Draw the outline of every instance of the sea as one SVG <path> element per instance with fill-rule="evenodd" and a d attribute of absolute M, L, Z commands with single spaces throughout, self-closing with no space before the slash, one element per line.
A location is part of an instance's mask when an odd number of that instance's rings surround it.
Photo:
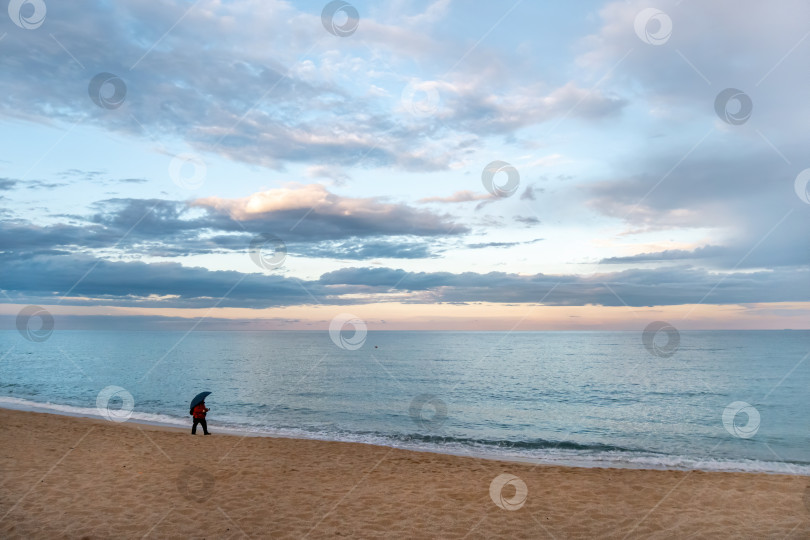
<path fill-rule="evenodd" d="M 810 475 L 810 331 L 683 331 L 657 342 L 639 332 L 499 332 L 379 331 L 336 333 L 309 331 L 58 331 L 34 336 L 13 330 L 0 332 L 0 407 L 103 418 L 112 422 L 140 422 L 190 428 L 189 401 L 200 391 L 210 391 L 208 425 L 211 432 L 343 441 L 488 458 L 570 466 L 756 472 Z"/>

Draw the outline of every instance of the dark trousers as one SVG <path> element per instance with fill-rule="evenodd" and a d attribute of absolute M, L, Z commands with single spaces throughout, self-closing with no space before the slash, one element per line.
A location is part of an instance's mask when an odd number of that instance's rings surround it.
<path fill-rule="evenodd" d="M 208 434 L 207 425 L 207 421 L 203 418 L 194 418 L 193 421 L 192 431 L 191 432 L 193 435 L 196 434 L 196 428 L 199 423 L 202 427 L 204 434 Z"/>

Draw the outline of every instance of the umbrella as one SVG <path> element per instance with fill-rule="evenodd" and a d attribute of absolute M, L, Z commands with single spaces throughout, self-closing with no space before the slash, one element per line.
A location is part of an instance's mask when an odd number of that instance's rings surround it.
<path fill-rule="evenodd" d="M 207 396 L 211 394 L 213 392 L 207 391 L 203 391 L 205 392 L 201 392 L 195 396 L 192 400 L 190 404 L 190 410 L 191 410 L 197 405 L 203 402 Z"/>

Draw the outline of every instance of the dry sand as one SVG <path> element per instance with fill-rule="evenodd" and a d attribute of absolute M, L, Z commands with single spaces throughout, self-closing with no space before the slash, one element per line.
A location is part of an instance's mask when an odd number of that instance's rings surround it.
<path fill-rule="evenodd" d="M 359 444 L 219 435 L 194 437 L 182 430 L 0 409 L 0 537 L 5 538 L 305 538 L 625 538 L 810 538 L 810 514 L 805 495 L 810 478 L 775 475 L 549 467 L 407 451 Z M 515 475 L 527 486 L 524 505 L 515 511 L 499 508 L 489 494 L 492 480 L 503 473 Z M 507 501 L 521 496 L 512 484 L 500 492 Z"/>

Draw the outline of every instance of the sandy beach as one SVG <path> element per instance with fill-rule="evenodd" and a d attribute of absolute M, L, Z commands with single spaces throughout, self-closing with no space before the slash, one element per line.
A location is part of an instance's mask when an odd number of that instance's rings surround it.
<path fill-rule="evenodd" d="M 807 538 L 810 534 L 810 511 L 804 499 L 810 478 L 779 475 L 548 467 L 401 450 L 359 444 L 276 438 L 215 435 L 191 437 L 185 430 L 0 409 L 0 536 L 7 538 L 322 538 L 326 537 L 377 538 Z M 492 481 L 504 473 L 502 490 Z"/>

